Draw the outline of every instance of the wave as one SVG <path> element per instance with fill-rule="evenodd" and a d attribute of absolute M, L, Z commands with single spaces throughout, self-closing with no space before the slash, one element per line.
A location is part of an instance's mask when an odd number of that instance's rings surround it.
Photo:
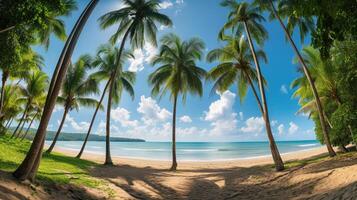
<path fill-rule="evenodd" d="M 140 148 L 121 148 L 122 150 L 133 151 L 168 151 L 171 149 L 154 149 L 146 148 L 148 149 Z"/>
<path fill-rule="evenodd" d="M 300 147 L 305 147 L 316 146 L 319 144 L 315 143 L 314 144 L 310 144 L 296 145 Z"/>
<path fill-rule="evenodd" d="M 188 152 L 210 152 L 219 151 L 219 149 L 179 149 L 179 151 Z"/>

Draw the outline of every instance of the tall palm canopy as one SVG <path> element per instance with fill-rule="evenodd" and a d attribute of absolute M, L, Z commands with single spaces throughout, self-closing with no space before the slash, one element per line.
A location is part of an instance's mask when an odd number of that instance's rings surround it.
<path fill-rule="evenodd" d="M 134 87 L 136 75 L 134 72 L 124 70 L 124 65 L 125 61 L 129 58 L 134 58 L 130 52 L 124 52 L 123 56 L 119 59 L 119 48 L 111 45 L 101 45 L 98 50 L 97 54 L 92 64 L 93 66 L 98 68 L 97 71 L 91 74 L 91 78 L 100 81 L 109 80 L 112 73 L 117 70 L 116 77 L 115 75 L 114 80 L 113 99 L 115 104 L 119 104 L 123 89 L 134 99 Z"/>
<path fill-rule="evenodd" d="M 131 46 L 134 48 L 142 48 L 147 40 L 154 45 L 157 46 L 156 37 L 157 28 L 156 23 L 167 26 L 171 26 L 172 24 L 171 20 L 165 15 L 158 12 L 159 8 L 160 8 L 159 1 L 155 0 L 123 0 L 123 7 L 118 10 L 112 11 L 99 18 L 100 25 L 103 30 L 113 25 L 118 23 L 119 26 L 116 32 L 110 39 L 113 44 L 122 36 L 122 40 L 119 48 L 118 57 L 118 61 L 120 61 L 128 37 L 130 38 Z M 114 86 L 114 82 L 112 81 L 109 86 L 106 126 L 106 133 L 108 139 L 110 136 L 111 103 Z M 109 154 L 109 140 L 107 143 L 107 155 L 105 164 L 112 165 L 112 161 Z M 111 75 L 110 79 L 112 79 L 116 76 L 117 68 Z"/>
<path fill-rule="evenodd" d="M 122 0 L 123 7 L 121 9 L 112 11 L 106 14 L 99 18 L 101 28 L 105 29 L 119 23 L 119 27 L 115 33 L 110 39 L 111 42 L 114 43 L 122 36 L 128 31 L 130 35 L 130 42 L 133 47 L 139 48 L 144 46 L 144 41 L 147 40 L 151 43 L 156 46 L 157 43 L 156 38 L 156 33 L 158 29 L 155 23 L 159 23 L 166 26 L 171 26 L 172 23 L 168 16 L 163 14 L 159 13 L 159 5 L 160 1 L 154 0 Z"/>
<path fill-rule="evenodd" d="M 88 70 L 91 66 L 91 59 L 89 55 L 85 55 L 80 57 L 78 61 L 74 65 L 72 64 L 70 65 L 64 81 L 62 87 L 60 97 L 59 95 L 56 101 L 64 106 L 64 113 L 60 125 L 53 141 L 47 152 L 50 153 L 53 149 L 56 143 L 67 115 L 70 111 L 74 109 L 79 110 L 79 106 L 94 107 L 98 106 L 98 101 L 94 99 L 86 96 L 93 94 L 99 94 L 98 82 L 96 80 L 89 78 L 88 74 Z"/>
<path fill-rule="evenodd" d="M 100 99 L 99 104 L 101 104 L 104 98 L 104 96 L 111 81 L 114 81 L 113 88 L 111 96 L 113 97 L 114 103 L 115 105 L 119 104 L 123 90 L 125 90 L 134 99 L 134 86 L 136 75 L 134 72 L 126 71 L 125 72 L 123 67 L 126 59 L 130 57 L 133 58 L 133 55 L 128 52 L 124 52 L 124 55 L 119 59 L 119 48 L 115 47 L 111 45 L 101 45 L 98 50 L 97 54 L 92 64 L 93 66 L 99 69 L 91 75 L 91 78 L 99 82 L 104 80 L 108 82 L 107 83 L 104 89 Z M 98 106 L 93 115 L 87 134 L 81 149 L 77 157 L 80 158 L 83 152 L 90 134 L 92 127 L 96 117 L 98 110 Z M 109 146 L 110 139 L 107 134 L 107 144 L 106 155 L 108 158 L 110 155 L 110 144 Z M 115 78 L 111 78 L 112 74 L 117 70 Z M 111 158 L 107 159 L 111 161 Z"/>
<path fill-rule="evenodd" d="M 221 92 L 228 90 L 231 85 L 236 84 L 238 89 L 238 95 L 242 103 L 247 92 L 248 85 L 250 85 L 260 104 L 260 101 L 256 92 L 253 84 L 257 82 L 257 77 L 256 72 L 252 65 L 253 61 L 253 57 L 250 50 L 248 45 L 244 36 L 239 37 L 235 36 L 224 36 L 223 39 L 226 43 L 224 47 L 212 50 L 208 53 L 207 57 L 207 61 L 210 62 L 219 61 L 219 64 L 217 65 L 208 72 L 207 79 L 210 80 L 215 80 L 215 83 L 212 89 L 212 92 L 218 91 Z M 258 58 L 266 62 L 267 60 L 265 53 L 261 50 L 256 52 Z"/>
<path fill-rule="evenodd" d="M 262 75 L 259 60 L 255 48 L 254 40 L 258 45 L 262 46 L 267 38 L 267 33 L 264 27 L 260 23 L 266 20 L 264 18 L 260 13 L 260 9 L 252 4 L 246 3 L 239 3 L 235 0 L 226 0 L 221 3 L 222 6 L 229 7 L 231 10 L 228 16 L 228 20 L 221 31 L 219 36 L 222 38 L 226 29 L 231 29 L 234 34 L 234 31 L 236 35 L 241 35 L 245 31 L 250 49 L 252 54 L 256 70 L 258 82 L 260 93 L 262 109 L 262 113 L 265 123 L 267 134 L 269 139 L 270 147 L 276 170 L 280 171 L 284 169 L 284 165 L 277 147 L 271 128 L 268 109 L 265 92 L 263 76 Z"/>
<path fill-rule="evenodd" d="M 24 102 L 24 108 L 23 113 L 18 125 L 13 134 L 14 137 L 15 135 L 21 126 L 23 121 L 25 124 L 24 119 L 26 119 L 32 105 L 36 102 L 38 98 L 41 98 L 44 94 L 47 88 L 48 84 L 48 78 L 47 74 L 39 70 L 35 70 L 37 71 L 32 72 L 32 74 L 25 78 L 25 81 L 26 85 L 20 87 L 20 91 L 23 97 L 19 99 Z"/>
<path fill-rule="evenodd" d="M 230 29 L 234 32 L 235 35 L 240 35 L 244 33 L 245 29 L 245 24 L 240 22 L 245 22 L 249 28 L 250 33 L 252 37 L 256 42 L 258 44 L 262 46 L 268 38 L 268 34 L 264 26 L 260 23 L 265 22 L 265 18 L 260 14 L 260 9 L 247 3 L 239 3 L 235 0 L 225 0 L 220 4 L 225 7 L 229 7 L 231 10 L 228 17 L 228 21 L 224 24 L 223 28 L 220 33 L 220 38 L 222 39 L 225 30 Z"/>
<path fill-rule="evenodd" d="M 161 94 L 161 97 L 170 91 L 170 98 L 173 102 L 173 119 L 172 140 L 173 144 L 172 148 L 173 154 L 172 165 L 171 170 L 176 170 L 177 166 L 176 155 L 176 111 L 177 99 L 179 95 L 182 95 L 182 101 L 186 100 L 187 93 L 196 94 L 202 96 L 203 91 L 202 84 L 202 79 L 206 76 L 206 71 L 196 65 L 196 61 L 201 59 L 204 48 L 204 44 L 199 38 L 193 38 L 187 41 L 183 41 L 177 36 L 173 34 L 169 34 L 164 36 L 161 40 L 162 45 L 161 45 L 159 54 L 153 58 L 152 64 L 155 65 L 159 64 L 160 65 L 149 77 L 149 84 L 153 86 L 152 95 L 156 96 Z"/>

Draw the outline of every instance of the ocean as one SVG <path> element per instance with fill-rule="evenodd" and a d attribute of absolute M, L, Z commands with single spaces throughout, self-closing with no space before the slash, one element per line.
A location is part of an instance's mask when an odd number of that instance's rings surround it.
<path fill-rule="evenodd" d="M 177 159 L 181 161 L 202 161 L 225 160 L 233 160 L 253 158 L 268 156 L 270 156 L 270 151 L 268 142 L 177 142 Z M 111 155 L 114 156 L 133 158 L 156 160 L 171 160 L 171 142 L 111 142 Z M 314 148 L 317 148 L 321 146 L 319 142 L 315 140 L 309 140 L 305 141 L 278 141 L 277 144 L 281 154 L 289 153 L 298 151 L 302 151 Z M 95 142 L 91 141 L 87 143 L 85 152 L 88 152 L 98 154 L 105 154 L 105 142 Z M 58 141 L 56 146 L 78 152 L 83 142 L 82 141 Z M 46 141 L 46 144 L 50 145 L 50 141 Z"/>

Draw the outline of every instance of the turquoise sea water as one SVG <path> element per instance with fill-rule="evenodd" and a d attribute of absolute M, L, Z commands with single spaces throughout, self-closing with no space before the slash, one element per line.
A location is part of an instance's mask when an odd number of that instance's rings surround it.
<path fill-rule="evenodd" d="M 268 142 L 177 142 L 177 159 L 183 161 L 198 161 L 221 160 L 243 159 L 267 156 L 271 155 L 270 154 L 269 146 Z M 157 160 L 171 160 L 171 142 L 111 142 L 111 152 L 112 156 Z M 287 153 L 320 147 L 321 145 L 316 140 L 311 140 L 307 141 L 291 141 L 277 142 L 280 153 Z M 105 142 L 87 142 L 86 152 L 98 154 L 105 154 Z M 82 141 L 58 141 L 57 143 L 58 147 L 79 151 L 82 144 Z M 46 140 L 47 145 L 51 143 Z"/>

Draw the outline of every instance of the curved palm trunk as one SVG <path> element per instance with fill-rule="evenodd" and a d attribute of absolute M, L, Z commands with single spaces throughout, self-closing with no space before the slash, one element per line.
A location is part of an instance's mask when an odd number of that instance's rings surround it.
<path fill-rule="evenodd" d="M 81 158 L 81 157 L 83 153 L 87 142 L 92 129 L 92 127 L 96 118 L 96 116 L 101 105 L 104 98 L 105 94 L 110 82 L 110 80 L 109 79 L 103 91 L 102 95 L 98 104 L 92 118 L 88 131 L 83 144 L 79 153 L 76 157 L 77 158 Z"/>
<path fill-rule="evenodd" d="M 114 81 L 111 81 L 111 83 L 109 87 L 109 91 L 108 100 L 106 119 L 106 159 L 104 164 L 107 165 L 111 165 L 113 164 L 111 159 L 110 150 L 110 128 L 111 110 L 112 94 L 114 85 Z M 118 55 L 117 61 L 118 66 L 120 64 L 121 56 L 125 46 L 126 40 L 128 36 L 132 26 L 131 24 L 130 26 L 124 35 L 124 36 L 121 43 Z M 114 79 L 116 75 L 117 71 L 117 69 L 115 69 L 110 79 Z"/>
<path fill-rule="evenodd" d="M 272 8 L 274 16 L 278 19 L 279 22 L 285 33 L 285 34 L 293 48 L 295 52 L 298 57 L 298 59 L 302 66 L 304 73 L 307 78 L 313 94 L 316 104 L 318 112 L 322 130 L 324 137 L 324 141 L 325 143 L 330 156 L 331 157 L 335 156 L 336 154 L 331 145 L 326 123 L 324 119 L 323 109 L 317 90 L 313 81 L 310 73 L 302 57 L 295 44 L 285 26 L 277 12 L 273 3 L 271 0 L 269 0 L 269 2 Z"/>
<path fill-rule="evenodd" d="M 173 111 L 172 126 L 173 124 L 172 131 L 172 165 L 170 169 L 171 171 L 175 171 L 177 168 L 176 150 L 176 115 L 177 101 L 177 97 L 175 94 L 173 107 Z"/>
<path fill-rule="evenodd" d="M 67 114 L 69 110 L 68 106 L 67 108 L 66 106 L 65 108 L 61 122 L 59 127 L 54 138 L 52 143 L 49 148 L 46 152 L 47 153 L 51 153 L 56 144 L 57 141 L 60 134 L 66 118 Z"/>
<path fill-rule="evenodd" d="M 250 34 L 248 27 L 246 22 L 244 20 L 244 26 L 246 31 L 249 44 L 252 53 L 256 68 L 257 72 L 259 89 L 260 89 L 262 103 L 263 109 L 263 117 L 265 121 L 265 124 L 268 137 L 270 145 L 270 147 L 276 170 L 280 171 L 284 169 L 284 164 L 282 160 L 274 139 L 271 128 L 268 111 L 266 100 L 265 92 L 262 77 L 259 62 L 257 58 L 252 40 Z"/>
<path fill-rule="evenodd" d="M 13 118 L 12 118 L 8 120 L 7 121 L 5 125 L 6 129 L 10 123 L 11 123 Z"/>
<path fill-rule="evenodd" d="M 31 120 L 31 121 L 24 135 L 22 136 L 21 140 L 24 140 L 26 137 L 34 121 L 38 114 L 38 110 L 36 113 Z"/>
<path fill-rule="evenodd" d="M 62 52 L 53 75 L 51 81 L 48 94 L 39 126 L 37 132 L 30 148 L 24 160 L 13 174 L 14 177 L 21 180 L 30 179 L 28 180 L 33 180 L 36 174 L 42 155 L 42 151 L 45 139 L 46 134 L 46 130 L 54 108 L 59 91 L 68 68 L 69 62 L 76 44 L 85 24 L 99 0 L 91 0 L 77 21 L 68 39 Z"/>
<path fill-rule="evenodd" d="M 22 124 L 24 119 L 25 119 L 27 112 L 29 108 L 30 103 L 28 102 L 26 106 L 22 116 L 18 124 L 11 137 L 12 138 L 16 136 L 15 135 L 17 135 L 17 134 L 18 131 Z M 19 137 L 17 136 L 16 137 Z"/>
<path fill-rule="evenodd" d="M 263 116 L 264 114 L 264 113 L 262 105 L 260 99 L 254 86 L 253 82 L 251 78 L 245 70 L 244 72 L 247 77 L 248 77 L 248 81 L 252 89 L 254 95 L 256 99 L 260 110 L 262 114 Z"/>
<path fill-rule="evenodd" d="M 108 98 L 106 118 L 106 150 L 105 165 L 113 165 L 112 158 L 111 160 L 110 145 L 110 122 L 111 106 L 111 102 L 113 90 L 114 81 L 110 81 L 110 85 Z M 113 74 L 110 79 L 114 79 L 114 78 Z"/>

